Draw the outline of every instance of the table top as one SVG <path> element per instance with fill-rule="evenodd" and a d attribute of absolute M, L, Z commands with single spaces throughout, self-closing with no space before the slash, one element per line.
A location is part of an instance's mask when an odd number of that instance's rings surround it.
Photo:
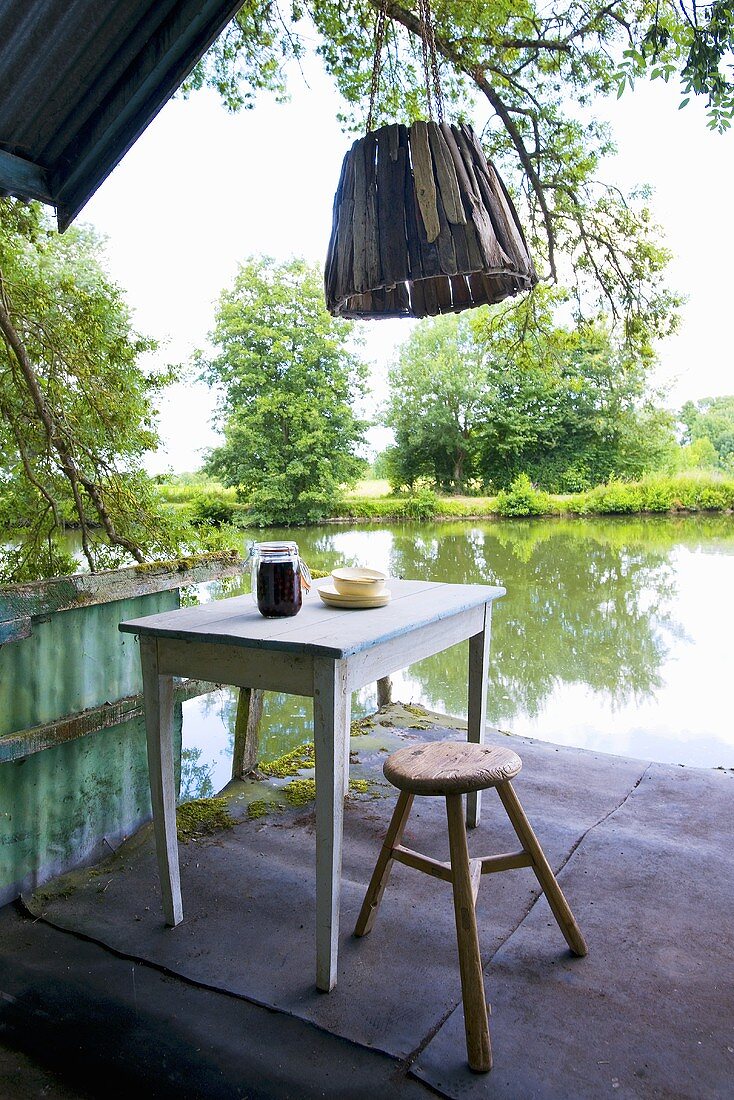
<path fill-rule="evenodd" d="M 300 653 L 343 659 L 420 628 L 492 601 L 504 595 L 506 590 L 501 587 L 473 584 L 454 584 L 389 578 L 387 585 L 393 597 L 385 607 L 372 609 L 348 610 L 326 605 L 315 591 L 304 597 L 302 610 L 294 617 L 266 618 L 261 615 L 249 595 L 225 599 L 123 622 L 119 627 L 121 631 L 156 637 L 227 644 L 256 649 Z M 330 583 L 330 578 L 325 578 L 314 585 Z"/>

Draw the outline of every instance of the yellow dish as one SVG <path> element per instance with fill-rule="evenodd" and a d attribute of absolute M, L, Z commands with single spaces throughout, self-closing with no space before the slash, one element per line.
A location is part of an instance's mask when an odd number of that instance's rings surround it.
<path fill-rule="evenodd" d="M 391 600 L 391 593 L 387 589 L 370 596 L 364 595 L 360 596 L 346 595 L 337 591 L 334 587 L 324 585 L 318 587 L 317 591 L 323 602 L 328 605 L 348 609 L 367 609 L 385 606 Z"/>
<path fill-rule="evenodd" d="M 331 574 L 334 587 L 338 593 L 347 596 L 371 597 L 382 593 L 387 579 L 386 575 L 378 570 L 361 567 L 346 567 L 333 570 Z"/>

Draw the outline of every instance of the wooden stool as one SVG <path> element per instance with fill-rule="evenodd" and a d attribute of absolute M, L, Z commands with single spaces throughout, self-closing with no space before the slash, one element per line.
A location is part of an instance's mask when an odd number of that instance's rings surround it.
<path fill-rule="evenodd" d="M 481 875 L 523 867 L 532 867 L 559 926 L 574 956 L 586 956 L 587 946 L 570 909 L 510 782 L 519 773 L 523 762 L 511 749 L 461 742 L 438 742 L 412 745 L 395 752 L 385 762 L 383 770 L 387 779 L 401 791 L 355 927 L 355 936 L 364 936 L 372 929 L 394 860 L 443 880 L 452 883 L 469 1067 L 479 1073 L 491 1070 L 492 1058 L 475 911 Z M 469 859 L 461 795 L 495 787 L 522 847 L 519 852 Z M 440 862 L 400 845 L 415 795 L 440 795 L 446 798 L 450 862 Z"/>

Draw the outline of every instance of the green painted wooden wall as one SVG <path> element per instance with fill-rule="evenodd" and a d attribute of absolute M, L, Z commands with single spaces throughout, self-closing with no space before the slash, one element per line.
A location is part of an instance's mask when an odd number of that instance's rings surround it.
<path fill-rule="evenodd" d="M 124 723 L 38 752 L 21 760 L 0 764 L 0 904 L 62 872 L 108 850 L 151 816 L 143 719 L 135 718 Z M 142 691 L 137 639 L 118 632 L 118 622 L 176 608 L 180 602 L 177 588 L 122 600 L 79 607 L 54 613 L 44 620 L 34 621 L 31 636 L 0 646 L 0 738 Z M 180 703 L 176 708 L 176 759 L 180 759 L 182 718 Z"/>

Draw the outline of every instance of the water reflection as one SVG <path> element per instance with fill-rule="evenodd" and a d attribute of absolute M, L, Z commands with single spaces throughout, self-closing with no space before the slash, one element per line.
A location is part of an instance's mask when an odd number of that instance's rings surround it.
<path fill-rule="evenodd" d="M 507 596 L 494 606 L 488 718 L 497 725 L 548 740 L 676 763 L 731 766 L 734 762 L 734 736 L 728 716 L 726 693 L 731 670 L 731 647 L 728 625 L 734 615 L 734 517 L 719 516 L 582 520 L 540 520 L 308 529 L 296 532 L 302 554 L 312 567 L 329 570 L 339 564 L 369 564 L 396 576 L 460 582 L 497 583 L 507 587 Z M 395 677 L 395 696 L 460 716 L 466 714 L 466 644 L 423 661 Z M 216 766 L 207 774 L 218 787 L 227 779 L 233 739 L 235 694 L 226 692 L 187 704 L 184 733 L 187 745 L 200 746 Z M 267 698 L 263 735 L 263 759 L 271 758 L 309 736 L 311 701 L 273 694 Z M 211 598 L 249 590 L 246 578 L 208 586 Z M 356 714 L 374 708 L 374 689 L 367 689 L 354 700 Z M 258 532 L 258 538 L 277 539 L 286 531 Z"/>

